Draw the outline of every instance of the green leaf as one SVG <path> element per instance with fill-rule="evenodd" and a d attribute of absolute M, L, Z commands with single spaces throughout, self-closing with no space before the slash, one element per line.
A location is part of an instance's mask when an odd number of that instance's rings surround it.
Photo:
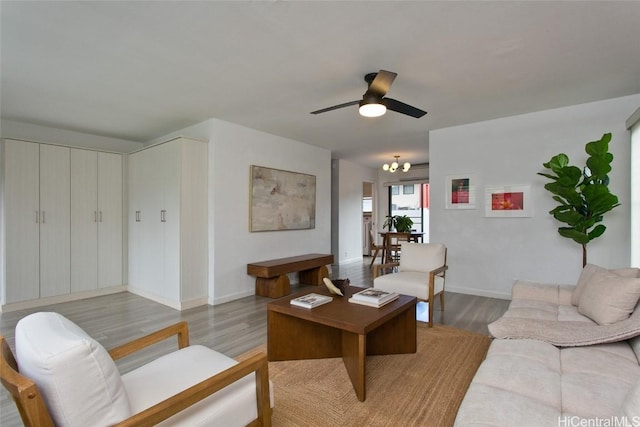
<path fill-rule="evenodd" d="M 606 176 L 612 169 L 609 161 L 608 161 L 603 157 L 589 157 L 586 163 L 592 174 L 596 179 L 601 178 Z"/>
<path fill-rule="evenodd" d="M 611 133 L 605 133 L 600 140 L 590 142 L 586 144 L 585 149 L 588 155 L 595 156 L 602 155 L 608 152 L 608 146 L 611 139 Z"/>
<path fill-rule="evenodd" d="M 563 227 L 559 227 L 558 231 L 561 236 L 573 239 L 576 242 L 580 244 L 585 244 L 589 242 L 589 236 L 586 234 L 573 229 L 574 228 Z"/>
<path fill-rule="evenodd" d="M 599 224 L 590 232 L 588 234 L 590 240 L 594 239 L 601 236 L 605 231 L 607 227 L 602 224 Z"/>
<path fill-rule="evenodd" d="M 567 155 L 563 153 L 561 153 L 551 158 L 549 162 L 543 164 L 544 167 L 552 170 L 557 173 L 561 169 L 568 165 L 569 159 Z"/>

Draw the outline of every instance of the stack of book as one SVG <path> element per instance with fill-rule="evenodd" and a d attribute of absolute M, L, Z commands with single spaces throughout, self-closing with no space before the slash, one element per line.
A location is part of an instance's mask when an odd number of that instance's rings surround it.
<path fill-rule="evenodd" d="M 383 306 L 393 301 L 399 297 L 399 294 L 385 291 L 373 288 L 369 288 L 354 294 L 352 296 L 348 301 L 354 303 L 378 308 Z"/>
<path fill-rule="evenodd" d="M 291 300 L 290 303 L 292 305 L 310 309 L 330 302 L 332 301 L 332 297 L 315 293 L 311 293 Z"/>

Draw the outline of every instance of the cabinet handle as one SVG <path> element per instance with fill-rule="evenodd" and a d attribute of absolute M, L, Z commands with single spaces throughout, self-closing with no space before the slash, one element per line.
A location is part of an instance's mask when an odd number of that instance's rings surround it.
<path fill-rule="evenodd" d="M 98 222 L 97 219 L 97 211 L 94 211 L 94 222 Z"/>
<path fill-rule="evenodd" d="M 99 222 L 103 222 L 102 215 L 102 211 L 99 211 Z"/>
<path fill-rule="evenodd" d="M 166 210 L 161 210 L 161 222 L 166 222 Z"/>
<path fill-rule="evenodd" d="M 140 222 L 141 221 L 140 218 L 140 212 L 139 210 L 135 212 L 136 217 L 135 217 L 136 222 Z"/>

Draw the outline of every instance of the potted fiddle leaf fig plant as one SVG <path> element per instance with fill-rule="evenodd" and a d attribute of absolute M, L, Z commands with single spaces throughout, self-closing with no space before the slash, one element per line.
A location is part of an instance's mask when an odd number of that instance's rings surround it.
<path fill-rule="evenodd" d="M 608 175 L 612 168 L 613 155 L 609 151 L 609 143 L 611 139 L 611 133 L 605 133 L 600 140 L 593 141 L 586 144 L 585 150 L 589 156 L 586 162 L 586 166 L 581 169 L 576 166 L 569 165 L 569 157 L 561 152 L 542 165 L 551 173 L 537 173 L 552 180 L 543 187 L 553 194 L 553 199 L 560 204 L 549 212 L 557 220 L 566 225 L 558 227 L 558 233 L 562 236 L 573 240 L 582 246 L 583 260 L 583 268 L 587 262 L 587 244 L 592 240 L 602 235 L 607 228 L 602 222 L 605 214 L 620 205 L 617 196 L 611 193 L 608 187 L 609 183 Z"/>

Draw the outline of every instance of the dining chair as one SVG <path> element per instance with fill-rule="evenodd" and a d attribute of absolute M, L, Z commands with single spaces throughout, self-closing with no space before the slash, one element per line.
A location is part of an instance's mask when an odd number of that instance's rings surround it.
<path fill-rule="evenodd" d="M 370 266 L 372 266 L 374 263 L 380 251 L 384 249 L 384 245 L 378 245 L 375 243 L 374 234 L 372 230 L 369 230 L 370 240 L 370 250 L 372 253 L 372 258 Z"/>
<path fill-rule="evenodd" d="M 383 263 L 398 262 L 400 258 L 401 246 L 402 242 L 406 242 L 410 241 L 411 237 L 411 233 L 407 232 L 389 232 L 385 234 L 384 245 L 384 250 L 385 254 L 383 258 Z"/>

